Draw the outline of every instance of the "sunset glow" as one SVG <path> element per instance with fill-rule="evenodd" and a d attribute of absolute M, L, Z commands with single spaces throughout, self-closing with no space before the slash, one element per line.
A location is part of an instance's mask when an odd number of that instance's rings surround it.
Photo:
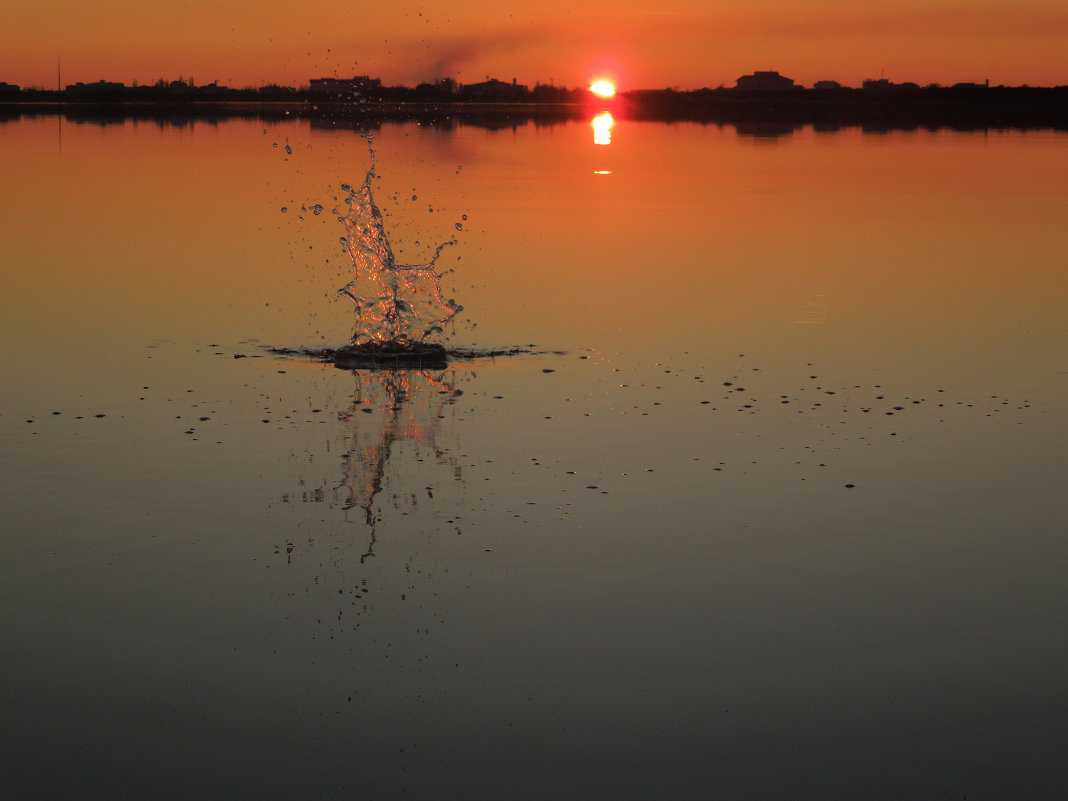
<path fill-rule="evenodd" d="M 655 13 L 643 5 L 595 0 L 579 8 L 562 0 L 546 0 L 517 14 L 508 6 L 493 8 L 471 0 L 457 0 L 446 7 L 376 4 L 358 8 L 311 0 L 296 9 L 280 0 L 197 0 L 164 6 L 150 14 L 141 0 L 108 0 L 106 14 L 89 5 L 45 3 L 6 4 L 4 22 L 5 45 L 0 54 L 0 82 L 53 89 L 60 83 L 102 80 L 145 83 L 194 77 L 198 84 L 219 83 L 238 87 L 277 83 L 296 87 L 318 77 L 373 76 L 388 84 L 414 85 L 448 78 L 465 85 L 493 78 L 533 86 L 538 83 L 580 88 L 614 75 L 611 58 L 626 70 L 626 86 L 637 89 L 731 87 L 739 76 L 758 70 L 777 70 L 805 87 L 829 78 L 855 88 L 868 78 L 947 84 L 963 81 L 1040 86 L 1068 84 L 1068 35 L 1063 0 L 992 0 L 931 4 L 923 0 L 874 0 L 861 4 L 822 0 L 802 5 L 781 0 L 754 3 L 728 2 L 713 7 L 697 0 L 681 0 Z"/>
<path fill-rule="evenodd" d="M 607 98 L 614 96 L 616 92 L 615 88 L 612 83 L 607 80 L 600 79 L 593 82 L 589 88 L 592 93 L 600 97 Z"/>

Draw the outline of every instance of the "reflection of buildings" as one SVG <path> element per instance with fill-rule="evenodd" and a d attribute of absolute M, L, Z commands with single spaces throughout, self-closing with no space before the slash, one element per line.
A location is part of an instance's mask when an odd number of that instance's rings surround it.
<path fill-rule="evenodd" d="M 735 128 L 737 135 L 762 139 L 773 139 L 790 135 L 803 126 L 797 123 L 753 120 L 735 122 Z"/>
<path fill-rule="evenodd" d="M 341 503 L 344 511 L 362 509 L 362 521 L 369 529 L 368 549 L 361 557 L 361 562 L 373 555 L 380 512 L 375 503 L 384 486 L 386 468 L 399 443 L 412 442 L 439 461 L 447 461 L 445 452 L 436 443 L 436 433 L 445 407 L 462 394 L 441 374 L 435 375 L 427 370 L 353 370 L 356 385 L 352 404 L 348 411 L 341 414 L 341 419 L 351 424 L 348 447 L 342 458 L 343 478 L 337 488 L 343 492 Z"/>
<path fill-rule="evenodd" d="M 766 91 L 783 91 L 801 87 L 795 85 L 793 80 L 781 75 L 776 71 L 757 71 L 752 74 L 739 77 L 736 82 L 736 88 L 743 90 Z"/>

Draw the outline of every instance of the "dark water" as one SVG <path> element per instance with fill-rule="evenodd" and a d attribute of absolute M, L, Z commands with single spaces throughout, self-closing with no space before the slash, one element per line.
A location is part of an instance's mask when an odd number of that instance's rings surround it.
<path fill-rule="evenodd" d="M 13 798 L 964 798 L 1061 798 L 1065 784 L 1065 383 L 1064 273 L 1068 204 L 1064 134 L 842 131 L 753 138 L 728 127 L 626 122 L 580 122 L 499 130 L 386 124 L 376 136 L 376 197 L 397 264 L 429 265 L 440 242 L 457 239 L 435 262 L 444 295 L 465 307 L 446 325 L 448 346 L 469 356 L 438 369 L 355 372 L 266 348 L 337 348 L 353 336 L 352 306 L 335 294 L 353 275 L 336 210 L 370 167 L 365 139 L 296 122 L 96 126 L 40 118 L 0 124 L 3 292 L 2 486 L 0 791 Z"/>

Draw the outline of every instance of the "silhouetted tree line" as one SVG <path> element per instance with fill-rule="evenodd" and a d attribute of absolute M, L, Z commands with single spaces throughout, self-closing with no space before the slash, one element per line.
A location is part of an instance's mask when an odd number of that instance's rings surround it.
<path fill-rule="evenodd" d="M 1016 87 L 963 84 L 947 86 L 867 81 L 861 89 L 838 86 L 834 81 L 822 81 L 811 89 L 794 86 L 785 91 L 719 87 L 685 91 L 667 89 L 627 91 L 608 101 L 594 101 L 586 90 L 538 84 L 532 88 L 513 82 L 493 80 L 463 86 L 448 78 L 411 87 L 382 85 L 380 81 L 365 76 L 351 79 L 314 79 L 306 89 L 273 85 L 236 89 L 214 83 L 199 85 L 192 78 L 130 86 L 108 81 L 71 84 L 62 91 L 20 87 L 0 82 L 0 103 L 58 104 L 68 109 L 79 106 L 106 106 L 134 113 L 137 106 L 184 106 L 219 103 L 287 103 L 298 116 L 336 120 L 385 115 L 414 115 L 442 125 L 463 105 L 522 105 L 550 107 L 605 105 L 620 115 L 641 119 L 774 123 L 808 123 L 823 126 L 854 124 L 894 127 L 941 125 L 966 127 L 989 126 L 1039 126 L 1068 127 L 1068 87 Z M 507 125 L 508 114 L 496 121 Z"/>
<path fill-rule="evenodd" d="M 764 92 L 727 88 L 678 91 L 669 89 L 626 93 L 627 113 L 634 118 L 733 122 L 804 123 L 827 127 L 858 124 L 871 128 L 941 126 L 969 128 L 1038 126 L 1068 128 L 1068 86 L 1051 88 L 987 86 L 975 84 L 962 84 L 946 87 L 937 85 L 893 84 L 888 87 L 797 89 L 785 92 Z"/>
<path fill-rule="evenodd" d="M 557 104 L 581 102 L 588 94 L 585 90 L 538 84 L 532 89 L 522 85 L 493 80 L 464 86 L 449 78 L 412 87 L 400 85 L 384 86 L 377 79 L 361 78 L 350 80 L 314 79 L 309 87 L 297 88 L 273 84 L 252 88 L 232 88 L 216 83 L 198 85 L 193 78 L 170 81 L 161 79 L 151 84 L 128 86 L 122 83 L 103 80 L 87 83 L 70 84 L 60 91 L 36 87 L 24 88 L 0 81 L 0 102 L 138 103 L 185 102 L 233 102 L 300 101 L 376 103 L 521 102 Z"/>
<path fill-rule="evenodd" d="M 236 89 L 220 85 L 216 82 L 197 86 L 194 79 L 180 79 L 172 81 L 161 79 L 152 84 L 139 85 L 135 82 L 132 86 L 103 80 L 89 83 L 77 83 L 68 85 L 62 90 L 11 87 L 7 84 L 0 84 L 0 100 L 34 102 L 112 103 L 169 103 L 222 101 L 226 102 L 292 100 L 299 99 L 300 93 L 298 89 L 272 84 L 254 88 Z"/>

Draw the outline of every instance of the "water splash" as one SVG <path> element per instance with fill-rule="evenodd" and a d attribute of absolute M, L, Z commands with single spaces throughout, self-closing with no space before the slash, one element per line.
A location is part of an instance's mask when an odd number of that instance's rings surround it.
<path fill-rule="evenodd" d="M 375 174 L 373 149 L 372 165 L 358 190 L 344 183 L 341 188 L 347 193 L 348 213 L 340 219 L 349 235 L 342 240 L 353 265 L 354 279 L 338 292 L 354 302 L 356 320 L 350 347 L 374 347 L 389 346 L 395 350 L 417 346 L 436 333 L 443 333 L 443 326 L 463 309 L 452 300 L 444 301 L 435 264 L 445 248 L 456 243 L 454 239 L 439 245 L 429 263 L 422 265 L 398 265 L 386 234 L 382 213 L 375 203 L 371 184 Z"/>

